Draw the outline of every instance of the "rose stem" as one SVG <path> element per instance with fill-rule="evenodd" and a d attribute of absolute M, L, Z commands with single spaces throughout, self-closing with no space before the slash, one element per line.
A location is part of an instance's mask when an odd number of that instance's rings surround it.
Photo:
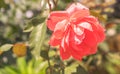
<path fill-rule="evenodd" d="M 50 57 L 49 56 L 50 44 L 47 50 L 48 59 L 47 59 L 50 71 L 50 74 L 52 74 L 52 68 L 50 62 Z"/>

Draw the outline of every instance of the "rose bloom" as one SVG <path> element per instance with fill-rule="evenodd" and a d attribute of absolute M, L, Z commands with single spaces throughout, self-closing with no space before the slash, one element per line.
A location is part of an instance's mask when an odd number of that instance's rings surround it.
<path fill-rule="evenodd" d="M 99 22 L 94 16 L 90 15 L 89 9 L 81 4 L 79 3 L 74 3 L 65 10 L 67 11 L 55 11 L 51 12 L 48 18 L 47 23 L 48 28 L 53 31 L 53 33 L 49 43 L 51 46 L 55 46 L 59 45 L 60 49 L 60 55 L 63 60 L 65 60 L 72 56 L 73 58 L 77 60 L 81 60 L 83 57 L 91 54 L 95 54 L 97 50 L 97 47 L 98 43 L 102 42 L 105 38 L 104 29 Z"/>

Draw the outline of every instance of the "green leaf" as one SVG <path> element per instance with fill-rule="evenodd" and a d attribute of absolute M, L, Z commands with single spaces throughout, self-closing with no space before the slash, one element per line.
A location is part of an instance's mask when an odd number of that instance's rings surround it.
<path fill-rule="evenodd" d="M 28 64 L 27 68 L 28 74 L 34 74 L 34 69 L 33 64 L 34 64 L 33 60 L 32 60 L 28 62 Z"/>
<path fill-rule="evenodd" d="M 83 67 L 79 65 L 77 68 L 77 71 L 74 73 L 71 74 L 88 74 L 88 73 Z"/>
<path fill-rule="evenodd" d="M 0 69 L 0 74 L 8 74 L 8 73 L 5 69 L 1 68 L 3 69 Z"/>
<path fill-rule="evenodd" d="M 27 22 L 25 28 L 24 27 L 24 32 L 29 32 L 33 30 L 35 26 L 37 26 L 39 24 L 43 23 L 45 21 L 45 17 L 41 17 L 42 15 L 43 14 L 39 15 L 38 16 L 33 18 L 29 21 Z"/>
<path fill-rule="evenodd" d="M 78 66 L 78 62 L 77 64 L 75 63 L 74 63 L 69 66 L 65 68 L 65 74 L 71 74 L 71 73 L 76 71 L 76 67 Z"/>
<path fill-rule="evenodd" d="M 40 24 L 34 28 L 30 35 L 30 40 L 29 41 L 30 47 L 34 48 L 33 49 L 32 53 L 36 58 L 40 56 L 40 51 L 45 38 L 46 32 L 46 28 L 47 30 L 45 23 L 42 23 Z"/>
<path fill-rule="evenodd" d="M 10 44 L 5 44 L 1 46 L 0 49 L 2 51 L 6 51 L 10 50 L 10 48 L 14 45 Z"/>
<path fill-rule="evenodd" d="M 9 66 L 5 67 L 5 70 L 7 74 L 19 74 L 17 70 L 13 67 Z"/>
<path fill-rule="evenodd" d="M 24 57 L 19 58 L 17 60 L 17 64 L 20 71 L 20 74 L 27 74 L 27 66 L 26 61 Z"/>
<path fill-rule="evenodd" d="M 46 50 L 41 50 L 40 55 L 42 57 L 45 59 L 46 59 L 50 58 L 48 56 L 48 51 Z"/>
<path fill-rule="evenodd" d="M 42 61 L 44 62 L 39 63 L 38 67 L 36 67 L 35 71 L 36 69 L 35 73 L 36 72 L 35 74 L 46 74 L 46 69 L 48 66 L 47 62 L 48 63 L 47 61 Z"/>
<path fill-rule="evenodd" d="M 109 51 L 109 48 L 107 43 L 105 42 L 103 42 L 99 44 L 99 47 L 102 51 L 107 52 Z"/>
<path fill-rule="evenodd" d="M 114 64 L 110 63 L 106 63 L 105 66 L 106 70 L 110 73 L 108 74 L 120 74 L 118 73 L 117 73 L 116 69 L 118 68 L 115 68 Z"/>
<path fill-rule="evenodd" d="M 29 32 L 33 30 L 34 28 L 35 27 L 31 24 L 27 24 L 24 29 L 23 32 Z"/>
<path fill-rule="evenodd" d="M 0 8 L 7 6 L 6 5 L 4 1 L 5 0 L 0 0 Z"/>

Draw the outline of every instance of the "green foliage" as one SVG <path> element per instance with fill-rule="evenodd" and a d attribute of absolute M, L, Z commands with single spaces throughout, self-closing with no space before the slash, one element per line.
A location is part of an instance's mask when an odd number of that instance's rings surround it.
<path fill-rule="evenodd" d="M 90 10 L 91 15 L 95 16 L 96 17 L 102 22 L 106 22 L 107 19 L 102 15 L 99 13 L 98 13 L 94 10 Z"/>
<path fill-rule="evenodd" d="M 71 74 L 88 74 L 88 73 L 83 67 L 79 65 L 76 69 L 78 70 L 74 73 Z"/>
<path fill-rule="evenodd" d="M 76 72 L 76 67 L 78 66 L 78 62 L 77 64 L 75 63 L 73 64 L 72 64 L 65 68 L 66 72 L 65 70 L 65 74 L 70 74 L 74 72 Z"/>
<path fill-rule="evenodd" d="M 34 18 L 33 18 L 27 22 L 25 28 L 24 27 L 24 32 L 29 32 L 33 30 L 33 28 L 39 24 L 43 23 L 45 21 L 45 17 L 40 17 L 43 15 L 39 16 L 41 15 L 38 16 Z"/>
<path fill-rule="evenodd" d="M 10 50 L 10 48 L 14 45 L 10 44 L 5 44 L 1 46 L 0 49 L 2 51 L 6 51 Z"/>
<path fill-rule="evenodd" d="M 29 44 L 30 42 L 30 47 L 33 47 L 32 53 L 36 58 L 40 56 L 40 51 L 45 38 L 46 32 L 46 27 L 45 23 L 42 23 L 40 24 L 34 28 L 30 35 L 30 39 Z"/>
<path fill-rule="evenodd" d="M 20 69 L 20 74 L 27 74 L 27 70 L 24 70 L 27 68 L 26 64 L 27 66 L 25 59 L 24 58 L 20 58 L 17 60 L 17 64 L 19 71 Z"/>
<path fill-rule="evenodd" d="M 0 74 L 45 74 L 45 72 L 47 67 L 47 63 L 45 60 L 43 63 L 42 59 L 36 60 L 38 61 L 33 60 L 33 59 L 28 62 L 26 62 L 25 57 L 21 57 L 23 58 L 18 58 L 17 61 L 17 66 L 16 67 L 14 66 L 5 66 L 5 68 L 4 69 L 0 69 Z"/>
<path fill-rule="evenodd" d="M 0 8 L 4 7 L 5 9 L 6 5 L 5 3 L 4 0 L 0 0 Z"/>

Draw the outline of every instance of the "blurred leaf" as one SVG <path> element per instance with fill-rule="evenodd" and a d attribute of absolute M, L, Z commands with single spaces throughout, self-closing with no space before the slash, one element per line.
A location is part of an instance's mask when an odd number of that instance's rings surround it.
<path fill-rule="evenodd" d="M 32 60 L 28 62 L 27 71 L 28 74 L 34 74 L 33 64 L 34 64 L 33 60 Z"/>
<path fill-rule="evenodd" d="M 34 28 L 35 27 L 31 24 L 27 24 L 23 32 L 29 32 L 33 30 Z"/>
<path fill-rule="evenodd" d="M 25 28 L 24 27 L 24 32 L 29 32 L 33 30 L 35 26 L 37 26 L 39 24 L 43 23 L 45 21 L 45 17 L 40 17 L 43 15 L 38 15 L 40 16 L 35 17 L 27 22 Z"/>
<path fill-rule="evenodd" d="M 106 63 L 105 65 L 107 66 L 105 66 L 107 70 L 109 73 L 110 74 L 118 74 L 115 69 L 114 65 L 111 63 Z"/>
<path fill-rule="evenodd" d="M 66 3 L 69 3 L 74 1 L 72 0 L 60 0 L 63 1 Z"/>
<path fill-rule="evenodd" d="M 117 32 L 120 33 L 120 24 L 118 24 L 116 28 Z M 119 21 L 120 21 L 120 20 L 119 19 Z"/>
<path fill-rule="evenodd" d="M 105 42 L 103 42 L 99 44 L 99 48 L 103 51 L 108 52 L 109 50 L 108 44 Z"/>
<path fill-rule="evenodd" d="M 0 8 L 5 7 L 6 7 L 6 5 L 4 1 L 5 0 L 0 0 Z"/>
<path fill-rule="evenodd" d="M 2 51 L 6 51 L 10 50 L 10 48 L 14 45 L 10 44 L 5 44 L 1 46 L 0 49 Z"/>
<path fill-rule="evenodd" d="M 33 48 L 32 53 L 36 58 L 40 56 L 40 51 L 45 38 L 46 32 L 46 28 L 47 30 L 45 23 L 42 23 L 40 24 L 34 28 L 30 35 L 30 40 L 29 41 L 30 47 L 32 47 Z"/>
<path fill-rule="evenodd" d="M 65 74 L 71 74 L 71 73 L 76 71 L 76 67 L 78 66 L 78 62 L 77 64 L 75 63 L 74 63 L 69 66 L 65 68 Z"/>
<path fill-rule="evenodd" d="M 5 68 L 5 72 L 6 70 L 7 74 L 19 74 L 17 70 L 14 68 L 10 66 L 6 67 Z"/>
<path fill-rule="evenodd" d="M 99 20 L 103 22 L 106 22 L 107 19 L 102 15 L 94 10 L 90 10 L 91 15 L 95 16 L 96 18 L 97 16 Z"/>
<path fill-rule="evenodd" d="M 44 62 L 39 63 L 38 67 L 36 67 L 37 72 L 36 70 L 37 73 L 35 74 L 46 74 L 46 69 L 48 66 L 47 62 L 48 63 L 47 61 L 42 61 Z"/>
<path fill-rule="evenodd" d="M 17 65 L 20 71 L 20 74 L 27 74 L 27 70 L 25 69 L 27 69 L 27 65 L 26 62 L 25 57 L 20 57 L 22 58 L 18 58 L 17 61 Z"/>
<path fill-rule="evenodd" d="M 5 69 L 0 69 L 0 74 L 7 74 Z"/>
<path fill-rule="evenodd" d="M 107 55 L 107 59 L 110 60 L 108 61 L 116 65 L 120 65 L 120 58 L 119 54 L 114 54 L 110 53 Z M 111 61 L 111 59 L 112 59 L 112 60 Z"/>
<path fill-rule="evenodd" d="M 74 73 L 71 74 L 88 74 L 88 73 L 83 67 L 79 65 L 77 68 L 77 71 Z"/>
<path fill-rule="evenodd" d="M 48 51 L 46 50 L 41 50 L 40 55 L 42 57 L 45 59 L 48 59 Z"/>

